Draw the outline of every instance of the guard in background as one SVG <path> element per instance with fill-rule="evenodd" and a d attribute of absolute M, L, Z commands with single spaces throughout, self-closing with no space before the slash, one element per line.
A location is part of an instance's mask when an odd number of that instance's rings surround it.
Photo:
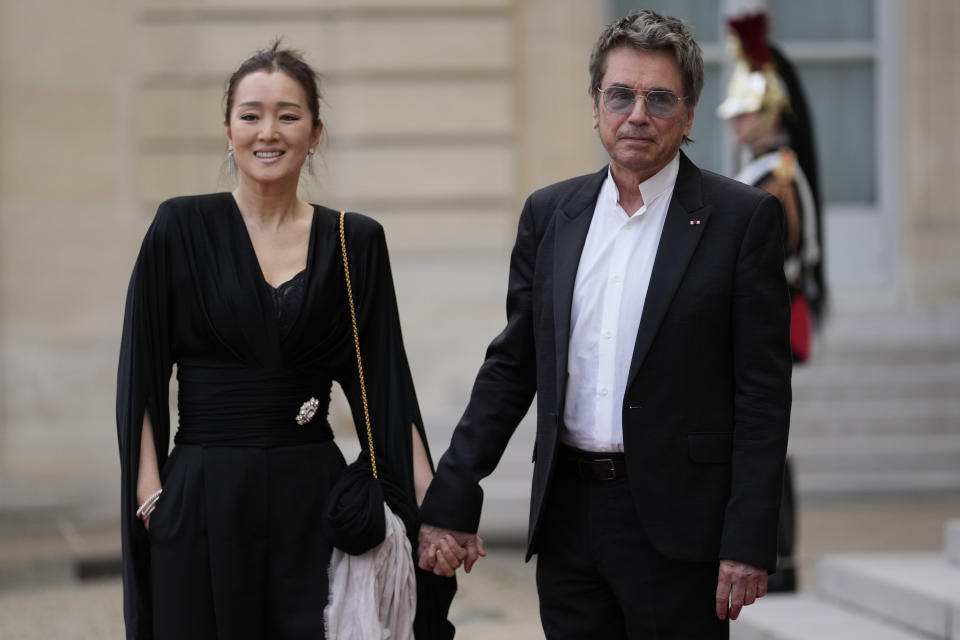
<path fill-rule="evenodd" d="M 768 19 L 764 12 L 756 12 L 729 20 L 733 49 L 738 60 L 724 100 L 717 109 L 718 117 L 730 121 L 732 130 L 745 156 L 746 163 L 736 177 L 739 181 L 765 189 L 780 198 L 786 216 L 784 269 L 791 295 L 791 324 L 790 339 L 794 362 L 800 363 L 810 359 L 813 330 L 821 321 L 825 310 L 826 290 L 823 268 L 821 201 L 812 123 L 806 98 L 794 67 L 767 38 Z M 795 591 L 797 581 L 794 555 L 796 543 L 796 515 L 792 468 L 788 458 L 784 479 L 784 489 L 779 527 L 779 569 L 769 580 L 769 591 Z"/>

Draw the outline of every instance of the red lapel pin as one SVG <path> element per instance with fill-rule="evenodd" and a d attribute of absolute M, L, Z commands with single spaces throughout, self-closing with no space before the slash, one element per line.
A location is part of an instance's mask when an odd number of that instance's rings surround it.
<path fill-rule="evenodd" d="M 690 225 L 700 225 L 700 221 L 699 219 L 695 219 L 690 221 Z"/>

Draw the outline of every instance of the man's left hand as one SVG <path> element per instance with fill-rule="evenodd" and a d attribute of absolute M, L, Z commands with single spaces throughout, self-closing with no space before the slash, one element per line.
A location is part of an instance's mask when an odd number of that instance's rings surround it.
<path fill-rule="evenodd" d="M 716 594 L 716 612 L 719 620 L 725 620 L 729 611 L 730 620 L 736 620 L 740 613 L 742 607 L 752 604 L 756 599 L 766 595 L 768 575 L 766 569 L 730 560 L 720 560 L 718 583 Z"/>

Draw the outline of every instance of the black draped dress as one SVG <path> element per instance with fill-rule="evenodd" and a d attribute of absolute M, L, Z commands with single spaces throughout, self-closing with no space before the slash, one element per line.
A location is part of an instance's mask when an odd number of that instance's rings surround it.
<path fill-rule="evenodd" d="M 231 193 L 175 198 L 162 203 L 144 241 L 129 285 L 118 373 L 117 417 L 122 476 L 122 520 L 124 608 L 127 638 L 231 638 L 322 638 L 330 546 L 321 533 L 321 515 L 327 493 L 345 465 L 326 417 L 332 380 L 343 387 L 360 431 L 364 424 L 338 232 L 338 212 L 314 205 L 306 269 L 276 290 L 265 281 L 243 220 Z M 427 442 L 403 345 L 385 237 L 381 225 L 361 214 L 347 214 L 345 228 L 378 467 L 393 490 L 386 496 L 391 507 L 404 521 L 415 550 L 417 525 L 413 479 L 411 424 Z M 453 628 L 445 617 L 456 583 L 418 571 L 418 608 L 415 628 L 418 640 L 453 637 Z M 149 535 L 135 514 L 142 423 L 145 412 L 151 419 L 164 490 L 153 513 Z M 175 363 L 179 387 L 176 445 L 168 458 L 171 423 L 168 407 L 169 380 Z M 320 404 L 313 419 L 300 426 L 296 419 L 302 405 L 312 398 Z"/>

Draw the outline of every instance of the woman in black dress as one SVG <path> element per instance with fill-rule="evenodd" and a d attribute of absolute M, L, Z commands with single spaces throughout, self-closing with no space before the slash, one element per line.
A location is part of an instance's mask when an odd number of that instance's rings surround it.
<path fill-rule="evenodd" d="M 237 169 L 238 185 L 234 192 L 175 198 L 161 204 L 143 243 L 128 289 L 118 376 L 117 417 L 122 473 L 124 611 L 128 638 L 323 638 L 330 546 L 321 533 L 321 516 L 328 491 L 346 466 L 326 418 L 332 381 L 343 387 L 357 425 L 364 424 L 338 231 L 339 212 L 296 198 L 301 168 L 315 151 L 322 130 L 317 76 L 298 54 L 275 46 L 246 60 L 228 81 L 225 116 L 229 163 Z M 379 475 L 392 488 L 386 499 L 415 539 L 417 505 L 432 476 L 432 465 L 403 344 L 387 250 L 381 225 L 360 214 L 346 214 L 345 230 Z M 418 572 L 417 638 L 450 638 L 454 633 L 445 615 L 456 584 Z M 169 458 L 168 386 L 174 363 L 179 385 L 179 422 Z"/>

